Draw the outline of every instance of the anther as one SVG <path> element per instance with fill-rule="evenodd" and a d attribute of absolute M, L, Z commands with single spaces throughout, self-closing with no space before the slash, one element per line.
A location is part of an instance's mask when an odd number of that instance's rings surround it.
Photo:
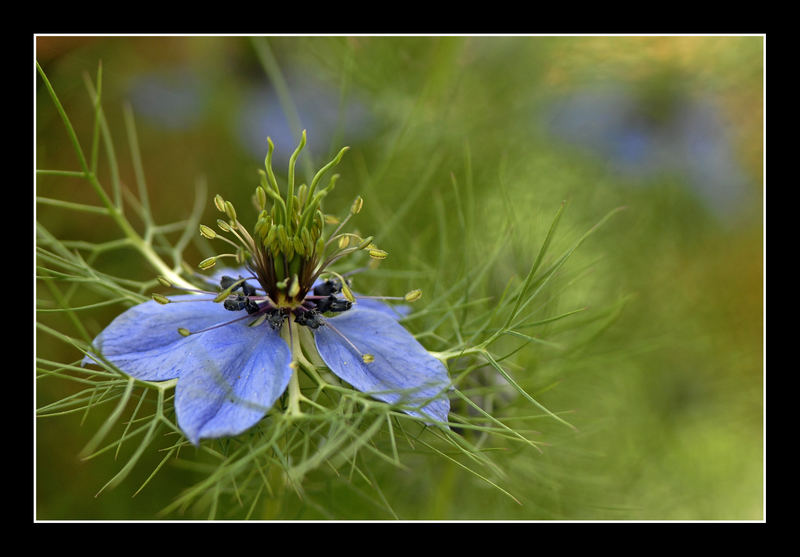
<path fill-rule="evenodd" d="M 364 249 L 370 246 L 372 242 L 373 238 L 373 236 L 369 236 L 369 237 L 363 239 L 357 247 L 359 249 Z"/>
<path fill-rule="evenodd" d="M 366 354 L 362 354 L 362 361 L 367 364 L 372 363 L 374 360 L 374 356 L 371 354 L 364 353 Z"/>
<path fill-rule="evenodd" d="M 172 287 L 172 283 L 165 278 L 161 276 L 158 276 L 157 279 L 159 283 L 166 287 Z"/>
<path fill-rule="evenodd" d="M 368 252 L 370 257 L 374 259 L 384 259 L 388 256 L 388 252 L 385 251 L 380 249 L 375 248 L 371 248 Z"/>
<path fill-rule="evenodd" d="M 164 296 L 153 292 L 152 296 L 153 300 L 160 304 L 164 305 L 170 303 L 170 300 Z"/>
<path fill-rule="evenodd" d="M 342 287 L 342 293 L 347 300 L 348 302 L 353 303 L 355 302 L 355 298 L 348 286 L 347 284 L 343 284 Z"/>
<path fill-rule="evenodd" d="M 237 220 L 236 215 L 237 217 L 236 212 L 233 206 L 230 201 L 225 201 L 224 206 L 226 215 L 233 221 L 235 222 Z"/>
<path fill-rule="evenodd" d="M 406 302 L 414 302 L 421 298 L 423 292 L 419 289 L 415 289 L 405 294 L 404 298 Z"/>
<path fill-rule="evenodd" d="M 205 259 L 198 264 L 198 267 L 203 270 L 206 270 L 211 268 L 215 265 L 216 261 L 216 257 L 210 257 Z"/>
<path fill-rule="evenodd" d="M 209 227 L 205 225 L 201 224 L 199 227 L 201 236 L 207 239 L 214 239 L 217 235 L 215 231 Z"/>
<path fill-rule="evenodd" d="M 186 337 L 190 336 L 192 334 L 188 329 L 182 328 L 178 328 L 178 333 L 183 336 Z"/>
<path fill-rule="evenodd" d="M 361 210 L 363 206 L 363 198 L 360 196 L 358 196 L 353 203 L 350 210 L 350 213 L 354 215 L 359 213 Z"/>
<path fill-rule="evenodd" d="M 217 194 L 214 199 L 214 203 L 217 209 L 221 212 L 225 212 L 225 202 L 221 195 Z"/>

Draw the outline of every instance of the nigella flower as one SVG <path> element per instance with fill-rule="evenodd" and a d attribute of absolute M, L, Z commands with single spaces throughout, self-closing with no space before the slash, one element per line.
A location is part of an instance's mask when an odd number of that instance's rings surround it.
<path fill-rule="evenodd" d="M 288 195 L 282 196 L 271 168 L 273 145 L 271 141 L 255 199 L 260 211 L 252 233 L 241 224 L 232 203 L 216 195 L 215 206 L 229 218 L 217 220 L 219 228 L 233 240 L 202 224 L 199 232 L 208 239 L 221 239 L 237 248 L 234 253 L 223 254 L 201 261 L 200 269 L 210 269 L 220 258 L 234 257 L 240 265 L 238 270 L 219 273 L 212 279 L 216 289 L 207 285 L 176 296 L 153 295 L 154 300 L 133 307 L 116 318 L 93 342 L 93 352 L 84 362 L 104 359 L 136 379 L 154 382 L 177 379 L 174 402 L 179 426 L 191 442 L 197 444 L 200 439 L 237 435 L 260 421 L 284 392 L 289 390 L 288 412 L 301 413 L 297 372 L 302 368 L 313 368 L 309 356 L 314 350 L 334 375 L 356 389 L 430 423 L 447 422 L 449 378 L 444 364 L 429 353 L 398 321 L 399 313 L 379 299 L 354 295 L 347 278 L 328 267 L 347 255 L 362 251 L 379 260 L 387 255 L 369 239 L 340 231 L 348 219 L 362 208 L 358 197 L 349 214 L 331 234 L 325 235 L 326 217 L 319 206 L 323 197 L 332 189 L 338 175 L 334 175 L 325 189 L 316 190 L 323 175 L 341 160 L 346 148 L 316 174 L 309 186 L 294 187 L 294 161 L 305 143 L 305 133 L 289 164 Z M 421 293 L 413 291 L 398 299 L 413 302 Z M 161 277 L 163 284 L 178 287 Z"/>

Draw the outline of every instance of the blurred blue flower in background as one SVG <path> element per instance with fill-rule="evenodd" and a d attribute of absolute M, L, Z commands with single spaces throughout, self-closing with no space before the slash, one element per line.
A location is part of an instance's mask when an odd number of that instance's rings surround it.
<path fill-rule="evenodd" d="M 552 135 L 584 148 L 605 159 L 612 170 L 641 183 L 663 176 L 677 176 L 696 193 L 705 205 L 718 214 L 726 214 L 739 207 L 748 188 L 748 180 L 737 160 L 730 141 L 729 124 L 724 121 L 720 109 L 710 100 L 677 95 L 666 105 L 650 106 L 648 98 L 628 89 L 617 87 L 576 92 L 552 104 L 546 115 L 548 130 Z"/>
<path fill-rule="evenodd" d="M 287 84 L 300 126 L 293 131 L 292 124 L 285 111 L 291 107 L 283 106 L 274 88 L 267 83 L 254 87 L 245 95 L 236 134 L 245 149 L 256 156 L 262 156 L 266 137 L 271 137 L 277 145 L 291 145 L 296 143 L 301 129 L 315 129 L 314 137 L 310 138 L 307 147 L 313 155 L 322 156 L 330 150 L 331 144 L 354 144 L 364 140 L 375 132 L 374 117 L 367 107 L 353 91 L 349 92 L 343 102 L 337 89 L 309 75 L 297 72 L 287 75 Z M 292 151 L 276 151 L 273 159 L 282 164 L 287 163 Z"/>
<path fill-rule="evenodd" d="M 175 67 L 168 71 L 148 73 L 137 75 L 131 83 L 128 94 L 132 105 L 137 115 L 145 118 L 152 123 L 171 130 L 187 130 L 198 124 L 205 115 L 208 108 L 211 89 L 209 81 L 202 78 L 187 67 Z"/>

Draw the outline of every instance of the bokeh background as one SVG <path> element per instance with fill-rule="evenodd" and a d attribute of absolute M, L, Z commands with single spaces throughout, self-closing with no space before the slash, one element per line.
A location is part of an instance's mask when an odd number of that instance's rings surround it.
<path fill-rule="evenodd" d="M 617 308 L 600 328 L 588 324 L 578 346 L 564 353 L 533 345 L 517 361 L 541 400 L 550 408 L 569 411 L 578 432 L 543 423 L 540 438 L 549 444 L 543 452 L 511 450 L 497 459 L 509 474 L 504 486 L 518 496 L 521 506 L 447 461 L 411 458 L 412 471 L 379 470 L 381 486 L 401 519 L 758 520 L 764 518 L 763 368 L 763 38 L 759 36 L 579 37 L 269 37 L 267 58 L 248 37 L 36 37 L 36 53 L 86 146 L 91 142 L 92 108 L 82 75 L 94 76 L 102 59 L 104 104 L 125 183 L 134 184 L 123 119 L 125 103 L 133 109 L 152 204 L 158 222 L 180 220 L 191 210 L 197 180 L 243 207 L 255 186 L 268 134 L 276 144 L 275 166 L 283 167 L 304 127 L 310 142 L 300 170 L 324 163 L 341 145 L 351 145 L 327 209 L 346 208 L 356 194 L 365 195 L 364 228 L 390 225 L 380 244 L 392 254 L 385 280 L 403 292 L 414 272 L 474 261 L 514 222 L 494 271 L 500 290 L 509 276 L 525 274 L 561 201 L 568 201 L 556 244 L 563 249 L 615 207 L 627 207 L 580 248 L 569 264 L 573 272 L 557 303 L 563 311 L 581 306 Z M 35 501 L 38 519 L 149 519 L 195 478 L 191 469 L 166 465 L 144 492 L 130 496 L 162 457 L 155 455 L 119 487 L 96 498 L 94 494 L 121 465 L 110 455 L 82 463 L 76 456 L 109 411 L 100 407 L 89 413 L 37 421 Z M 76 160 L 55 109 L 36 77 L 37 168 L 78 169 Z M 115 233 L 102 219 L 80 218 L 40 205 L 37 216 L 58 238 L 113 238 Z M 325 485 L 333 518 L 391 519 L 354 490 Z M 38 195 L 95 203 L 90 187 L 73 179 L 42 177 L 37 182 Z M 39 334 L 37 350 L 51 360 L 75 361 L 78 353 Z M 39 404 L 70 394 L 76 386 L 48 380 L 36 384 Z M 471 203 L 465 223 L 454 217 L 445 235 L 437 229 L 438 213 L 451 211 L 459 197 Z M 285 501 L 281 518 L 327 518 L 296 501 Z M 103 263 L 140 279 L 148 276 L 123 253 Z M 120 309 L 110 308 L 86 316 L 86 326 L 97 333 Z M 56 327 L 69 325 L 50 313 L 41 319 Z"/>

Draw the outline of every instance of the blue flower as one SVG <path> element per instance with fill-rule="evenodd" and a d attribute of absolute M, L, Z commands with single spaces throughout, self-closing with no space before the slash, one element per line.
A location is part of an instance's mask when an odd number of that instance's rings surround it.
<path fill-rule="evenodd" d="M 548 114 L 549 126 L 554 135 L 586 148 L 604 158 L 615 171 L 632 178 L 645 179 L 672 173 L 681 176 L 707 206 L 721 215 L 732 213 L 748 199 L 748 179 L 732 148 L 727 130 L 731 126 L 726 122 L 717 105 L 709 99 L 674 96 L 669 104 L 651 103 L 647 97 L 623 88 L 579 91 L 552 104 Z"/>
<path fill-rule="evenodd" d="M 230 218 L 218 221 L 219 227 L 242 241 L 236 253 L 219 255 L 201 262 L 200 267 L 207 270 L 221 257 L 235 257 L 245 266 L 212 276 L 205 285 L 176 296 L 153 295 L 154 299 L 131 308 L 116 318 L 93 342 L 93 353 L 83 363 L 104 359 L 135 379 L 156 382 L 176 379 L 175 406 L 178 424 L 190 441 L 236 435 L 258 423 L 287 389 L 298 368 L 309 364 L 306 355 L 315 352 L 332 372 L 350 386 L 430 423 L 447 422 L 449 377 L 443 363 L 429 353 L 398 321 L 404 310 L 392 308 L 377 299 L 353 294 L 347 278 L 327 268 L 343 256 L 365 251 L 379 260 L 387 255 L 369 239 L 339 232 L 347 220 L 361 209 L 360 197 L 345 220 L 327 237 L 322 232 L 325 219 L 317 205 L 307 202 L 314 185 L 305 190 L 306 204 L 292 194 L 292 183 L 285 201 L 274 184 L 267 154 L 267 176 L 255 195 L 262 210 L 252 236 L 239 222 L 232 205 L 217 195 L 215 205 Z M 219 237 L 210 227 L 201 226 L 201 234 L 210 240 Z M 303 215 L 316 209 L 318 214 L 303 227 Z M 284 210 L 290 198 L 295 200 L 294 215 Z M 401 299 L 412 301 L 419 297 L 419 291 L 413 291 Z M 274 210 L 269 212 L 266 197 L 275 199 Z M 301 334 L 301 326 L 312 335 Z M 264 185 L 273 191 L 266 195 Z"/>

